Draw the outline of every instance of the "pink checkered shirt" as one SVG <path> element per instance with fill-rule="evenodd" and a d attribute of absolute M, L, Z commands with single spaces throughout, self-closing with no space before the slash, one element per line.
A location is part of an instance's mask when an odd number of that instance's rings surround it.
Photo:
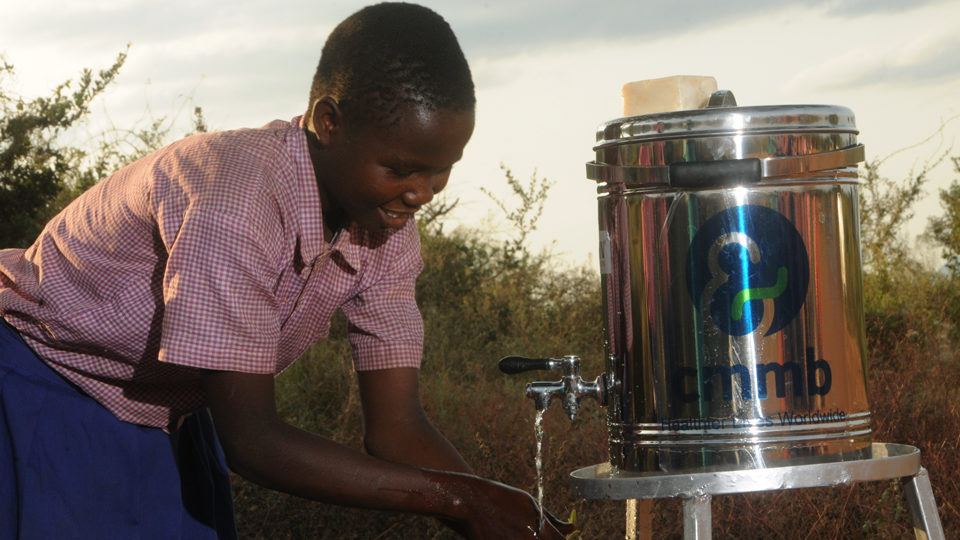
<path fill-rule="evenodd" d="M 182 415 L 204 405 L 197 368 L 275 374 L 286 368 L 317 340 L 328 335 L 331 316 L 340 307 L 348 320 L 356 370 L 420 366 L 423 326 L 414 295 L 415 280 L 422 266 L 415 222 L 396 232 L 369 233 L 355 227 L 343 230 L 330 245 L 324 241 L 319 194 L 299 116 L 290 122 L 275 121 L 262 128 L 191 136 L 143 158 L 95 185 L 49 222 L 31 248 L 0 250 L 0 313 L 53 369 L 88 393 L 123 421 L 170 429 Z"/>

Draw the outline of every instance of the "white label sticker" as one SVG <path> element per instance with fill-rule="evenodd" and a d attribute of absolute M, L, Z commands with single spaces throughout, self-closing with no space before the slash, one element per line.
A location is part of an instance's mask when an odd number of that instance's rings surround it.
<path fill-rule="evenodd" d="M 599 246 L 599 251 L 600 273 L 603 274 L 610 274 L 612 271 L 611 248 L 611 239 L 609 233 L 606 231 L 600 231 Z"/>

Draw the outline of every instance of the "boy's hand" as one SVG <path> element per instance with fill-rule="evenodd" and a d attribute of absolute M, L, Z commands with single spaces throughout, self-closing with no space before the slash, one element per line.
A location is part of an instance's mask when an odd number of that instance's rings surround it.
<path fill-rule="evenodd" d="M 468 538 L 523 538 L 560 539 L 574 530 L 573 526 L 545 513 L 542 529 L 538 536 L 534 534 L 539 526 L 540 514 L 534 499 L 523 491 L 495 482 L 473 476 L 470 469 L 457 452 L 428 421 L 420 404 L 418 378 L 420 370 L 407 368 L 359 372 L 360 393 L 363 406 L 366 447 L 370 454 L 397 463 L 403 463 L 426 469 L 434 481 L 444 489 L 448 489 L 453 498 L 463 502 L 463 506 L 454 511 L 464 510 L 457 521 L 443 520 L 452 528 Z"/>
<path fill-rule="evenodd" d="M 541 524 L 539 509 L 534 499 L 524 491 L 493 481 L 471 475 L 436 471 L 429 471 L 435 481 L 442 485 L 461 506 L 454 511 L 458 521 L 451 526 L 465 537 L 472 539 L 503 538 L 525 538 L 547 540 L 561 540 L 576 530 L 574 526 L 558 519 L 545 510 Z"/>
<path fill-rule="evenodd" d="M 534 538 L 560 540 L 572 527 L 546 514 L 541 528 L 539 509 L 529 494 L 508 486 L 461 472 L 443 472 L 419 467 L 428 465 L 445 467 L 462 463 L 455 452 L 430 453 L 424 463 L 404 464 L 396 462 L 409 453 L 388 456 L 390 460 L 378 459 L 286 424 L 276 412 L 273 375 L 226 372 L 207 372 L 203 379 L 203 386 L 214 422 L 230 468 L 250 480 L 264 486 L 311 499 L 366 508 L 415 512 L 456 522 L 455 529 L 468 538 Z"/>

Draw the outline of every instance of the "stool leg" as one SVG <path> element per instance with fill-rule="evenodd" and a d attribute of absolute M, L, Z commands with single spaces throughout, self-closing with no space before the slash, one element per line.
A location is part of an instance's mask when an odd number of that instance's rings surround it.
<path fill-rule="evenodd" d="M 626 502 L 626 527 L 625 540 L 653 540 L 653 532 L 652 518 L 653 500 L 647 499 L 628 499 Z"/>
<path fill-rule="evenodd" d="M 928 474 L 925 468 L 921 467 L 916 475 L 911 477 L 906 477 L 902 479 L 903 486 L 914 523 L 914 532 L 918 540 L 941 540 L 945 538 Z"/>
<path fill-rule="evenodd" d="M 711 495 L 705 494 L 683 499 L 683 512 L 684 540 L 711 540 L 712 534 Z"/>

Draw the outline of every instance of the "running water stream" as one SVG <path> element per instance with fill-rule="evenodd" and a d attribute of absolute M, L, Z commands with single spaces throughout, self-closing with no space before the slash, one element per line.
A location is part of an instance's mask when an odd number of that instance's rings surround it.
<path fill-rule="evenodd" d="M 536 449 L 535 465 L 537 480 L 537 499 L 540 515 L 539 517 L 538 530 L 542 530 L 544 522 L 543 491 L 542 449 L 543 429 L 542 423 L 545 410 L 539 408 L 536 412 L 535 421 Z"/>

